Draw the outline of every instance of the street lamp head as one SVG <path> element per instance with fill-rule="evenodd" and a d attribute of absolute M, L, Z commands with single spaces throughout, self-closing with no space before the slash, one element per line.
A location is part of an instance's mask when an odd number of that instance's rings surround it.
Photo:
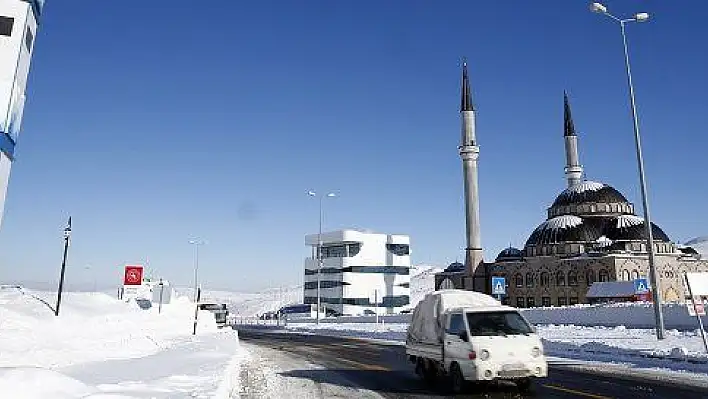
<path fill-rule="evenodd" d="M 644 22 L 648 20 L 649 18 L 649 14 L 645 12 L 641 12 L 643 13 L 637 13 L 635 16 L 635 20 L 638 22 Z"/>
<path fill-rule="evenodd" d="M 308 195 L 310 196 L 314 196 L 312 197 L 316 196 L 316 193 L 313 191 L 308 191 Z"/>
<path fill-rule="evenodd" d="M 606 14 L 608 11 L 607 7 L 602 4 L 598 2 L 593 2 L 590 7 L 591 11 L 598 13 Z"/>
<path fill-rule="evenodd" d="M 327 197 L 334 197 L 337 196 L 333 193 L 329 193 L 328 192 Z"/>

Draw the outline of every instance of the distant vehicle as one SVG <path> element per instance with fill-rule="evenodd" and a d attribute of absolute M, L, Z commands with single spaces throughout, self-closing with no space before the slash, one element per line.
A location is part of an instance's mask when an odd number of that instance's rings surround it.
<path fill-rule="evenodd" d="M 229 313 L 227 309 L 227 305 L 222 303 L 221 304 L 213 303 L 199 303 L 199 310 L 206 310 L 211 312 L 214 314 L 216 323 L 219 328 L 224 327 L 227 323 L 227 318 Z"/>
<path fill-rule="evenodd" d="M 430 382 L 436 382 L 439 377 L 448 377 L 454 393 L 462 392 L 467 381 L 489 381 L 502 379 L 514 381 L 522 392 L 532 391 L 534 379 L 547 377 L 547 362 L 543 352 L 543 345 L 535 330 L 516 308 L 503 305 L 491 296 L 477 292 L 450 289 L 429 293 L 414 309 L 406 340 L 406 353 L 410 361 L 415 364 L 416 373 Z"/>
<path fill-rule="evenodd" d="M 291 305 L 285 306 L 279 309 L 278 312 L 281 318 L 285 318 L 289 320 L 297 319 L 316 318 L 317 316 L 317 306 L 314 304 L 297 304 L 295 305 Z M 321 318 L 322 317 L 329 314 L 325 313 L 323 308 L 320 313 Z"/>

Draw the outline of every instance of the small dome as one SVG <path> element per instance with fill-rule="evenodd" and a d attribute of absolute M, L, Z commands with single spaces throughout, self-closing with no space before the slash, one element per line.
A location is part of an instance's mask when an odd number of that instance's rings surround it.
<path fill-rule="evenodd" d="M 464 271 L 465 267 L 464 264 L 463 264 L 459 262 L 453 262 L 444 270 L 447 272 L 459 272 Z"/>
<path fill-rule="evenodd" d="M 508 247 L 500 252 L 496 258 L 497 263 L 498 262 L 502 261 L 519 260 L 523 258 L 523 252 L 519 249 L 512 247 Z"/>
<path fill-rule="evenodd" d="M 552 244 L 568 242 L 589 242 L 597 240 L 601 235 L 600 231 L 595 225 L 588 223 L 584 223 L 583 219 L 577 216 L 571 215 L 562 215 L 547 220 L 537 227 L 532 233 L 524 246 L 537 245 Z"/>
<path fill-rule="evenodd" d="M 637 241 L 646 240 L 646 230 L 644 226 L 644 219 L 635 215 L 623 215 L 612 219 L 605 226 L 604 231 L 605 235 L 610 239 L 614 241 Z M 652 232 L 654 241 L 669 242 L 671 241 L 664 231 L 652 222 Z"/>
<path fill-rule="evenodd" d="M 585 181 L 567 188 L 559 194 L 552 205 L 552 207 L 563 206 L 574 204 L 589 203 L 628 203 L 628 200 L 616 189 L 606 184 L 592 181 Z"/>
<path fill-rule="evenodd" d="M 689 246 L 684 246 L 678 248 L 680 252 L 684 253 L 683 254 L 697 255 L 700 253 L 693 248 Z"/>

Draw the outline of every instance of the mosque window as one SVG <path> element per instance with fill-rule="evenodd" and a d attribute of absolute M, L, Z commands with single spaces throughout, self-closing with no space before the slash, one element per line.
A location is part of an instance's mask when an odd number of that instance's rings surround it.
<path fill-rule="evenodd" d="M 594 270 L 587 270 L 586 273 L 586 281 L 588 286 L 595 282 L 595 274 Z"/>
<path fill-rule="evenodd" d="M 542 297 L 542 306 L 545 307 L 550 307 L 551 305 L 551 298 L 549 297 Z"/>
<path fill-rule="evenodd" d="M 605 282 L 609 281 L 609 274 L 606 269 L 601 269 L 598 274 L 599 280 L 601 282 Z"/>
<path fill-rule="evenodd" d="M 529 307 L 535 307 L 535 298 L 533 297 L 529 297 L 526 299 L 527 303 L 526 306 Z"/>
<path fill-rule="evenodd" d="M 576 286 L 578 285 L 577 278 L 577 272 L 573 271 L 569 271 L 568 274 L 568 285 L 571 286 Z"/>
<path fill-rule="evenodd" d="M 635 280 L 639 278 L 639 271 L 635 269 L 631 272 L 632 281 L 633 280 Z"/>
<path fill-rule="evenodd" d="M 545 272 L 542 272 L 540 275 L 540 285 L 542 286 L 546 286 L 550 285 L 550 278 L 549 273 Z"/>
<path fill-rule="evenodd" d="M 524 297 L 517 297 L 517 308 L 523 308 L 525 304 L 524 301 Z"/>
<path fill-rule="evenodd" d="M 556 285 L 559 286 L 565 286 L 566 281 L 565 277 L 565 273 L 562 271 L 558 271 L 556 275 Z"/>
<path fill-rule="evenodd" d="M 12 35 L 12 31 L 14 24 L 14 18 L 8 17 L 0 16 L 0 35 L 5 36 L 10 36 Z"/>
<path fill-rule="evenodd" d="M 578 298 L 579 297 L 570 297 L 569 300 L 569 305 L 577 305 L 579 301 Z"/>
<path fill-rule="evenodd" d="M 533 274 L 529 272 L 530 273 L 526 273 L 526 286 L 529 287 L 533 287 L 534 285 L 533 278 Z"/>
<path fill-rule="evenodd" d="M 567 298 L 565 297 L 558 297 L 558 306 L 566 306 L 567 304 Z"/>
<path fill-rule="evenodd" d="M 523 281 L 523 277 L 520 273 L 515 275 L 515 284 L 517 288 L 519 288 L 523 287 L 524 283 Z"/>
<path fill-rule="evenodd" d="M 630 274 L 629 270 L 626 270 L 626 269 L 622 271 L 622 280 L 625 281 L 629 281 L 630 279 Z"/>

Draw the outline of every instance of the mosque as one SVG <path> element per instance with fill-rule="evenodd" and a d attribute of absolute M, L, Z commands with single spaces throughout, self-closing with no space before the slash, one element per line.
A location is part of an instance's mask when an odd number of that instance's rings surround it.
<path fill-rule="evenodd" d="M 579 159 L 578 140 L 567 95 L 564 93 L 564 132 L 567 188 L 558 195 L 548 209 L 546 219 L 531 233 L 522 249 L 510 247 L 501 251 L 493 262 L 483 262 L 480 235 L 477 177 L 477 160 L 479 152 L 474 122 L 475 110 L 472 104 L 466 65 L 463 65 L 461 112 L 463 122 L 460 152 L 463 163 L 467 240 L 465 264 L 454 263 L 435 277 L 435 289 L 454 288 L 491 293 L 491 278 L 495 276 L 506 277 L 506 295 L 502 301 L 515 307 L 561 306 L 588 302 L 588 290 L 594 282 L 629 281 L 642 277 L 649 277 L 647 235 L 643 218 L 636 215 L 634 207 L 620 191 L 605 183 L 585 180 Z M 652 223 L 652 230 L 655 260 L 663 301 L 675 301 L 684 299 L 683 272 L 708 271 L 708 260 L 703 260 L 693 248 L 676 245 L 660 227 Z"/>

